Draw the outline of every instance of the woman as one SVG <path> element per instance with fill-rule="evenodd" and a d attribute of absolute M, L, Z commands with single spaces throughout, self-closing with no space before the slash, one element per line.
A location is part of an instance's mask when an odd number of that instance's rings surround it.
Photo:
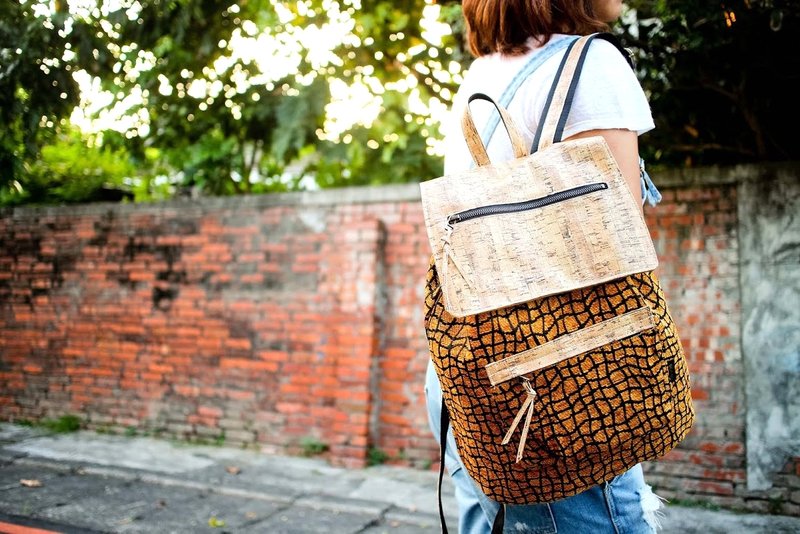
<path fill-rule="evenodd" d="M 548 92 L 565 49 L 559 42 L 571 35 L 584 35 L 604 30 L 621 15 L 621 0 L 463 0 L 469 47 L 476 57 L 456 95 L 450 121 L 444 127 L 446 137 L 445 176 L 469 168 L 472 160 L 460 127 L 460 119 L 467 97 L 476 92 L 485 93 L 497 100 L 522 69 L 540 53 L 540 65 L 524 79 L 507 107 L 529 144 L 533 139 Z M 633 194 L 654 204 L 661 197 L 640 168 L 637 137 L 654 127 L 646 97 L 626 60 L 613 44 L 597 39 L 590 46 L 564 132 L 564 139 L 597 136 L 605 138 Z M 505 532 L 618 534 L 655 532 L 660 501 L 644 482 L 641 466 L 637 465 L 624 474 L 575 496 L 549 504 L 505 507 Z M 453 437 L 449 432 L 445 463 L 455 485 L 459 512 L 459 533 L 464 534 L 488 533 L 500 506 L 487 498 L 470 478 L 459 459 Z M 425 386 L 431 427 L 438 440 L 441 403 L 441 390 L 433 367 L 429 364 Z M 513 158 L 512 148 L 501 127 L 486 145 L 490 159 L 495 162 Z M 478 129 L 488 121 L 495 108 L 475 102 L 471 108 Z"/>

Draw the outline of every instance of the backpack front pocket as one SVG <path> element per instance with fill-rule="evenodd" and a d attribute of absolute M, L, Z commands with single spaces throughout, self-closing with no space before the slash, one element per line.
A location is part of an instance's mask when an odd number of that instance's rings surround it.
<path fill-rule="evenodd" d="M 516 461 L 522 461 L 529 436 L 546 446 L 548 453 L 567 457 L 578 454 L 584 448 L 618 445 L 618 441 L 648 432 L 664 423 L 664 412 L 671 408 L 663 402 L 664 393 L 661 361 L 643 337 L 652 333 L 654 326 L 652 313 L 646 305 L 636 309 L 560 336 L 548 342 L 486 365 L 487 376 L 494 386 L 507 381 L 519 381 L 523 388 L 514 387 L 522 399 L 513 421 L 509 421 L 503 444 L 507 444 L 518 434 Z M 656 412 L 660 412 L 659 417 L 651 417 Z"/>
<path fill-rule="evenodd" d="M 625 448 L 625 444 L 649 434 L 669 423 L 672 418 L 673 405 L 668 394 L 668 373 L 660 356 L 645 339 L 652 334 L 652 330 L 609 343 L 544 371 L 535 382 L 541 402 L 541 415 L 529 432 L 540 432 L 542 442 L 548 443 L 551 450 L 565 457 L 594 456 Z"/>

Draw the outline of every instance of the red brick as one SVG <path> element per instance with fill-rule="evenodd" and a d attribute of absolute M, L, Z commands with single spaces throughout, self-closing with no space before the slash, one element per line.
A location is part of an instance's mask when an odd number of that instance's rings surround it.
<path fill-rule="evenodd" d="M 241 338 L 237 338 L 233 339 L 225 339 L 223 345 L 228 348 L 237 349 L 247 350 L 251 349 L 252 345 L 249 339 Z"/>
<path fill-rule="evenodd" d="M 309 394 L 309 389 L 308 385 L 284 384 L 280 384 L 279 389 L 280 393 L 285 394 L 297 394 L 297 396 L 303 396 Z"/>
<path fill-rule="evenodd" d="M 170 373 L 174 371 L 173 365 L 152 364 L 147 368 L 151 371 L 158 373 Z"/>
<path fill-rule="evenodd" d="M 734 491 L 731 484 L 708 481 L 698 481 L 696 484 L 696 490 L 701 493 L 705 493 L 717 495 L 733 495 Z"/>
<path fill-rule="evenodd" d="M 164 376 L 160 373 L 148 372 L 143 372 L 140 374 L 142 379 L 149 382 L 153 382 L 160 383 Z"/>
<path fill-rule="evenodd" d="M 308 263 L 304 264 L 293 264 L 290 270 L 294 273 L 315 273 L 319 271 L 319 265 L 316 263 Z"/>
<path fill-rule="evenodd" d="M 289 357 L 288 353 L 283 351 L 266 350 L 264 351 L 258 351 L 257 356 L 261 359 L 266 361 L 279 362 L 283 362 L 287 361 Z"/>
<path fill-rule="evenodd" d="M 727 454 L 744 454 L 744 443 L 729 443 L 724 446 L 722 450 Z"/>
<path fill-rule="evenodd" d="M 218 418 L 222 416 L 224 412 L 220 408 L 216 407 L 206 406 L 199 406 L 197 410 L 197 414 L 202 417 L 211 418 Z"/>
<path fill-rule="evenodd" d="M 87 372 L 94 376 L 114 376 L 118 373 L 113 370 L 105 368 L 92 368 Z"/>
<path fill-rule="evenodd" d="M 236 400 L 253 400 L 255 397 L 255 393 L 252 391 L 247 391 L 229 390 L 225 392 L 225 397 L 229 399 Z"/>
<path fill-rule="evenodd" d="M 251 313 L 254 312 L 256 307 L 254 302 L 248 301 L 239 300 L 231 303 L 228 306 L 231 311 L 247 313 Z"/>
<path fill-rule="evenodd" d="M 717 444 L 712 442 L 705 442 L 701 443 L 699 449 L 704 452 L 711 453 L 715 453 L 719 451 L 721 447 Z"/>
<path fill-rule="evenodd" d="M 230 368 L 246 369 L 256 371 L 276 372 L 279 366 L 273 362 L 251 360 L 238 358 L 223 358 L 220 362 L 220 367 L 223 369 L 232 369 Z"/>
<path fill-rule="evenodd" d="M 288 414 L 293 414 L 304 413 L 308 409 L 304 404 L 300 403 L 278 402 L 276 405 L 276 409 L 279 413 Z"/>

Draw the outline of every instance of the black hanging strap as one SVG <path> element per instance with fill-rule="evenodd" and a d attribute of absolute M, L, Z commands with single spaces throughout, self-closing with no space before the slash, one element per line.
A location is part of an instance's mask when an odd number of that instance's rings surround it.
<path fill-rule="evenodd" d="M 503 534 L 505 519 L 506 508 L 505 504 L 500 504 L 500 506 L 492 526 L 491 534 Z"/>
<path fill-rule="evenodd" d="M 445 455 L 446 451 L 447 435 L 449 429 L 450 415 L 443 400 L 442 405 L 440 423 L 440 461 L 438 483 L 438 504 L 441 530 L 442 534 L 448 534 L 444 513 L 442 499 L 442 486 L 445 468 Z M 505 518 L 505 505 L 500 503 L 500 507 L 493 523 L 491 534 L 503 534 Z"/>
<path fill-rule="evenodd" d="M 445 455 L 446 451 L 447 435 L 449 427 L 449 413 L 443 400 L 442 401 L 440 425 L 440 460 L 438 484 L 438 502 L 441 530 L 442 534 L 448 534 L 442 501 L 442 486 L 445 467 Z"/>
<path fill-rule="evenodd" d="M 631 51 L 623 47 L 620 41 L 616 36 L 612 34 L 607 32 L 597 33 L 595 37 L 606 41 L 614 45 L 623 56 L 626 60 L 630 67 L 633 69 L 635 68 L 635 63 Z"/>

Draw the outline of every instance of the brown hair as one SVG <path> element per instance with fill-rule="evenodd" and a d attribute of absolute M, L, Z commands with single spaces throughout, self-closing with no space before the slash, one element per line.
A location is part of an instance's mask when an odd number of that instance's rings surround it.
<path fill-rule="evenodd" d="M 462 0 L 462 9 L 466 24 L 468 45 L 473 55 L 480 56 L 498 52 L 514 55 L 522 54 L 528 50 L 527 41 L 532 37 L 539 39 L 541 44 L 548 42 L 553 33 L 584 35 L 607 29 L 607 24 L 595 17 L 591 0 Z"/>

